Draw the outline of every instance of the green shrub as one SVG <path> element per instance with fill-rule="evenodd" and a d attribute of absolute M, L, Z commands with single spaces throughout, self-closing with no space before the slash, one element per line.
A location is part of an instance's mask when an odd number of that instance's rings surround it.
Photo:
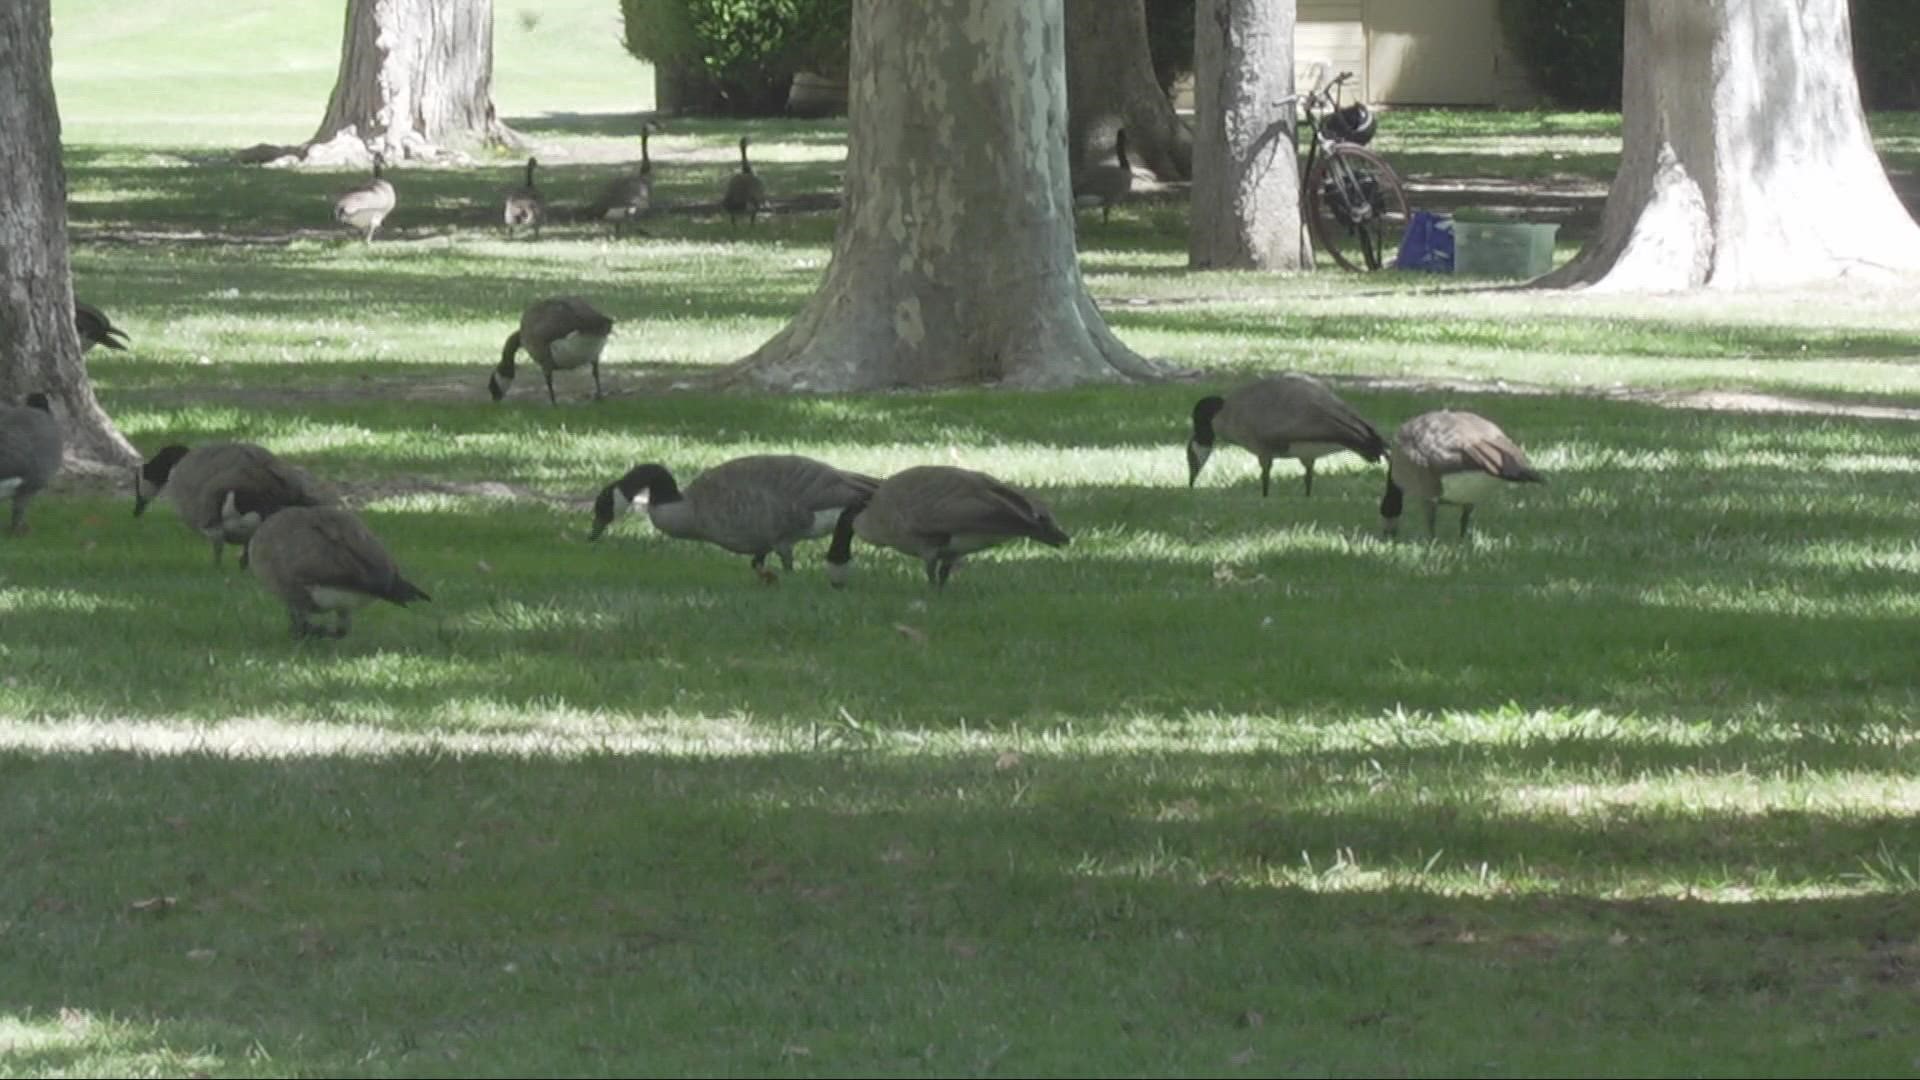
<path fill-rule="evenodd" d="M 1852 0 L 1852 17 L 1856 68 L 1858 72 L 1864 101 L 1869 109 L 1909 109 L 1920 107 L 1920 5 L 1911 0 Z"/>
<path fill-rule="evenodd" d="M 621 0 L 627 50 L 638 58 L 670 70 L 703 77 L 718 108 L 735 115 L 768 115 L 782 112 L 793 75 L 805 69 L 832 75 L 846 72 L 853 0 Z"/>
<path fill-rule="evenodd" d="M 1509 46 L 1528 71 L 1537 87 L 1556 105 L 1567 109 L 1620 110 L 1623 68 L 1624 0 L 1500 0 L 1499 16 Z"/>
<path fill-rule="evenodd" d="M 1157 81 L 1164 92 L 1171 93 L 1173 86 L 1181 77 L 1191 74 L 1194 68 L 1194 44 L 1196 0 L 1145 0 L 1149 50 Z"/>
<path fill-rule="evenodd" d="M 1624 0 L 1500 0 L 1500 19 L 1509 45 L 1553 104 L 1566 108 L 1612 110 L 1620 109 L 1624 34 Z M 1912 0 L 1851 0 L 1855 61 L 1864 101 L 1869 109 L 1920 108 L 1920 4 Z"/>

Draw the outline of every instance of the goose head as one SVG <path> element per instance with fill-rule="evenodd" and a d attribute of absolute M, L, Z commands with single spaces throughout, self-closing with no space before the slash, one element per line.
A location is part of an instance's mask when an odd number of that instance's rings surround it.
<path fill-rule="evenodd" d="M 164 448 L 135 470 L 135 497 L 134 516 L 141 516 L 149 503 L 162 492 L 174 467 L 189 453 L 189 448 L 175 443 Z"/>

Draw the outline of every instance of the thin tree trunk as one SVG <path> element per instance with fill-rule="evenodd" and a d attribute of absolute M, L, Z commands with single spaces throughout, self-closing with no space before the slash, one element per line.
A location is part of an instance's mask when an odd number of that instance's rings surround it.
<path fill-rule="evenodd" d="M 316 134 L 297 154 L 306 164 L 364 165 L 376 152 L 390 161 L 436 159 L 479 144 L 519 144 L 519 138 L 497 117 L 491 97 L 493 0 L 348 0 L 340 65 L 327 110 Z"/>
<path fill-rule="evenodd" d="M 1194 268 L 1297 269 L 1308 263 L 1302 247 L 1298 168 L 1292 107 L 1283 104 L 1293 92 L 1295 0 L 1200 0 L 1196 21 L 1196 134 L 1188 264 Z"/>
<path fill-rule="evenodd" d="M 97 403 L 84 368 L 74 323 L 59 120 L 51 77 L 49 0 L 16 0 L 0 5 L 0 130 L 6 133 L 7 152 L 0 159 L 0 271 L 0 397 L 15 403 L 27 393 L 44 392 L 57 402 L 69 457 L 106 465 L 125 466 L 137 460 L 136 452 Z"/>
<path fill-rule="evenodd" d="M 1636 290 L 1733 289 L 1794 285 L 1856 274 L 1920 270 L 1920 230 L 1895 196 L 1869 138 L 1853 64 L 1847 0 L 1627 0 L 1623 154 L 1597 236 L 1577 258 L 1540 284 Z"/>
<path fill-rule="evenodd" d="M 1060 0 L 856 0 L 853 36 L 847 192 L 826 281 L 793 323 L 736 367 L 736 377 L 763 387 L 820 391 L 985 382 L 1045 387 L 1152 375 L 1155 369 L 1114 337 L 1085 290 L 1075 251 L 1073 205 L 1068 172 Z"/>
<path fill-rule="evenodd" d="M 1145 0 L 1065 0 L 1069 135 L 1073 166 L 1077 170 L 1114 161 L 1115 131 L 1125 128 L 1134 164 L 1143 166 L 1163 181 L 1186 180 L 1192 175 L 1193 135 L 1157 82 L 1148 43 Z"/>

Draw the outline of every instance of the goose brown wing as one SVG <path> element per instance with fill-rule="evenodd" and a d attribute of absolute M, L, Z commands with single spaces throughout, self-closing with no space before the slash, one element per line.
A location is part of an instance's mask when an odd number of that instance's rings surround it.
<path fill-rule="evenodd" d="M 1246 385 L 1229 400 L 1231 425 L 1247 429 L 1257 443 L 1327 442 L 1345 446 L 1375 462 L 1387 451 L 1387 442 L 1375 427 L 1316 378 L 1296 373 L 1290 373 Z"/>
<path fill-rule="evenodd" d="M 310 584 L 351 590 L 381 596 L 392 591 L 399 576 L 398 568 L 378 539 L 356 517 L 344 511 L 312 513 L 306 517 L 306 535 L 295 539 L 303 549 L 298 553 L 302 577 Z"/>
<path fill-rule="evenodd" d="M 1066 539 L 1045 509 L 1017 490 L 985 474 L 955 468 L 929 482 L 917 492 L 912 507 L 913 531 L 930 538 L 963 535 L 1026 536 L 1058 544 Z"/>

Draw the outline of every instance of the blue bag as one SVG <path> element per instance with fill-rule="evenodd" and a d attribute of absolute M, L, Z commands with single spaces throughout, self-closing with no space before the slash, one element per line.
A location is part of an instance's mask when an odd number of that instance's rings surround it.
<path fill-rule="evenodd" d="M 1416 210 L 1412 214 L 1404 234 L 1395 262 L 1396 269 L 1450 274 L 1454 268 L 1455 245 L 1452 216 L 1424 210 Z"/>

